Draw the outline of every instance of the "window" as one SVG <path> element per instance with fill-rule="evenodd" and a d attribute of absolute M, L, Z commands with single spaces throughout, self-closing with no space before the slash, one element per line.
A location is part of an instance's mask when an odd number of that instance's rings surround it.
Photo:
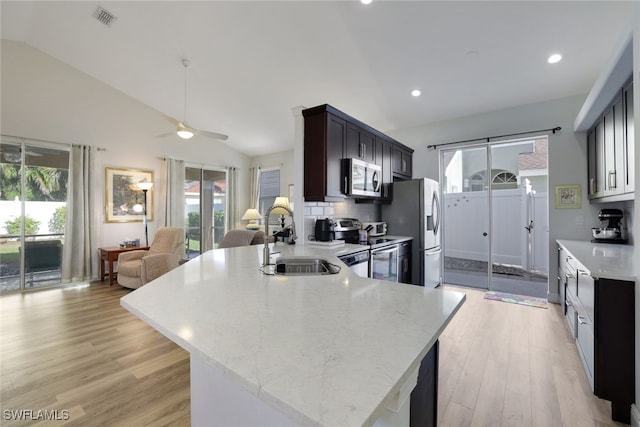
<path fill-rule="evenodd" d="M 260 213 L 264 214 L 273 204 L 275 200 L 280 194 L 280 169 L 272 169 L 270 170 L 261 170 L 259 181 L 258 209 Z M 269 217 L 269 225 L 279 225 L 280 223 L 279 219 L 276 215 Z"/>
<path fill-rule="evenodd" d="M 512 173 L 507 171 L 503 171 L 494 175 L 492 182 L 492 189 L 513 189 L 517 188 L 517 177 Z"/>
<path fill-rule="evenodd" d="M 484 174 L 480 173 L 477 173 L 472 176 L 471 177 L 469 181 L 470 185 L 470 191 L 484 191 L 485 189 Z"/>

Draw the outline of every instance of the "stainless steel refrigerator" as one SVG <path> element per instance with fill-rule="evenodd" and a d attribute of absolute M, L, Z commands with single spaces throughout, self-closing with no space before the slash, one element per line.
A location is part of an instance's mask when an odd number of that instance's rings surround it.
<path fill-rule="evenodd" d="M 388 227 L 387 234 L 413 237 L 412 252 L 412 283 L 432 287 L 442 284 L 441 263 L 440 230 L 440 207 L 439 186 L 438 182 L 427 178 L 420 178 L 407 181 L 394 182 L 392 191 L 393 199 L 391 205 L 382 205 L 382 220 L 387 222 Z"/>

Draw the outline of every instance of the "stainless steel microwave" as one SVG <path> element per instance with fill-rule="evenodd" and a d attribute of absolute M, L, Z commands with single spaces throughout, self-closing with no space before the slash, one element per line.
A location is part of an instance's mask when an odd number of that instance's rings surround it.
<path fill-rule="evenodd" d="M 375 164 L 365 162 L 358 159 L 350 158 L 344 160 L 345 171 L 344 178 L 344 194 L 357 197 L 371 197 L 373 198 L 381 196 L 382 178 L 382 170 L 380 166 Z"/>

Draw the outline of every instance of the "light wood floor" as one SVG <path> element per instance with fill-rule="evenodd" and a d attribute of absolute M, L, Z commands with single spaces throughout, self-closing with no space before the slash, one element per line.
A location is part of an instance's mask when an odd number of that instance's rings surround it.
<path fill-rule="evenodd" d="M 35 425 L 31 422 L 6 421 L 4 411 L 26 409 L 70 410 L 69 420 L 37 424 L 42 425 L 95 426 L 190 425 L 188 354 L 121 307 L 118 299 L 129 291 L 97 282 L 88 287 L 50 290 L 0 297 L 0 383 L 0 426 Z M 440 349 L 439 418 L 441 426 L 611 426 L 609 404 L 594 397 L 590 392 L 575 346 L 571 340 L 558 306 L 551 304 L 548 310 L 484 300 L 482 291 L 449 287 L 446 289 L 461 290 L 467 294 L 467 301 L 442 335 Z"/>
<path fill-rule="evenodd" d="M 445 285 L 445 289 L 464 292 L 467 296 L 466 302 L 440 338 L 439 426 L 606 426 L 625 425 L 611 421 L 610 404 L 592 395 L 575 345 L 564 319 L 560 304 L 548 304 L 549 309 L 544 309 L 482 299 L 485 292 Z"/>

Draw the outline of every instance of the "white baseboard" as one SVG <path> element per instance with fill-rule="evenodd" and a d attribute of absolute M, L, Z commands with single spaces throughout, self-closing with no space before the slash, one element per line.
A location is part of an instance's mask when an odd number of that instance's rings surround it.
<path fill-rule="evenodd" d="M 631 427 L 640 427 L 640 409 L 634 404 L 632 404 L 631 409 Z"/>

